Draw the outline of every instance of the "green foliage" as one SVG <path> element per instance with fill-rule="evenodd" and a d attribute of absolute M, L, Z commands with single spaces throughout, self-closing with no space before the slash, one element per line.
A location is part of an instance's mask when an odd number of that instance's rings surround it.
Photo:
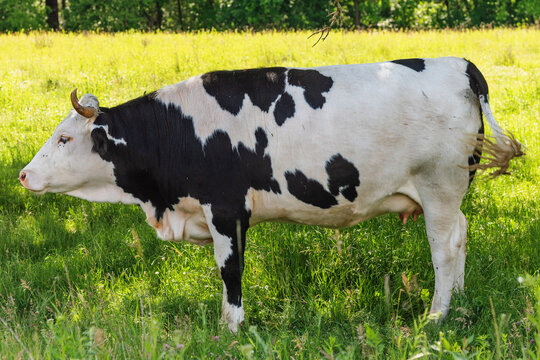
<path fill-rule="evenodd" d="M 46 25 L 46 16 L 44 4 L 38 1 L 32 0 L 0 0 L 0 32 L 28 30 L 44 29 Z"/>
<path fill-rule="evenodd" d="M 0 291 L 0 354 L 7 358 L 22 357 L 40 359 L 77 358 L 178 359 L 188 358 L 405 359 L 415 358 L 468 359 L 537 359 L 540 321 L 540 187 L 540 73 L 540 33 L 531 29 L 507 30 L 414 32 L 333 32 L 327 40 L 313 48 L 308 32 L 223 33 L 171 34 L 164 33 L 70 34 L 32 33 L 0 36 Z M 159 241 L 138 207 L 92 203 L 62 195 L 34 196 L 18 185 L 17 173 L 33 156 L 70 109 L 69 94 L 75 86 L 82 93 L 95 93 L 103 106 L 113 106 L 160 87 L 210 70 L 270 66 L 306 66 L 369 62 L 408 57 L 441 56 L 452 54 L 474 60 L 489 82 L 491 104 L 498 121 L 528 147 L 528 156 L 513 163 L 514 176 L 474 181 L 461 209 L 469 220 L 465 292 L 454 296 L 447 321 L 437 326 L 424 315 L 433 296 L 434 276 L 423 220 L 402 226 L 396 216 L 383 216 L 340 231 L 314 227 L 269 223 L 256 226 L 248 232 L 244 281 L 246 323 L 237 336 L 232 336 L 220 323 L 221 283 L 211 248 Z"/>
<path fill-rule="evenodd" d="M 65 20 L 64 29 L 72 31 L 89 30 L 120 31 L 128 29 L 140 29 L 155 30 L 159 29 L 164 25 L 163 18 L 163 10 L 164 0 L 144 0 L 135 2 L 130 0 L 95 1 L 93 0 L 73 0 L 69 2 L 69 7 L 65 9 L 63 13 Z"/>
<path fill-rule="evenodd" d="M 227 8 L 228 11 L 218 12 L 218 22 L 222 27 L 231 29 L 247 27 L 254 28 L 260 28 L 266 25 L 270 28 L 274 27 L 278 27 L 282 17 L 283 2 L 279 0 L 260 0 L 256 1 L 248 0 L 237 0 L 235 1 L 226 1 L 220 4 L 220 7 Z"/>
<path fill-rule="evenodd" d="M 335 10 L 333 0 L 125 0 L 98 1 L 88 0 L 67 0 L 65 9 L 60 9 L 61 29 L 69 31 L 110 31 L 141 30 L 145 31 L 166 30 L 179 31 L 209 29 L 223 30 L 244 29 L 262 30 L 267 29 L 321 29 L 329 24 L 328 14 Z M 430 29 L 451 27 L 510 26 L 538 25 L 540 17 L 540 1 L 534 0 L 358 0 L 359 28 L 400 29 Z M 45 7 L 41 0 L 0 0 L 0 32 L 39 29 L 47 29 Z M 356 28 L 354 0 L 340 0 L 343 9 L 342 28 L 349 29 Z"/>
<path fill-rule="evenodd" d="M 513 17 L 517 24 L 529 24 L 534 22 L 538 23 L 540 16 L 540 2 L 536 0 L 521 0 L 520 2 L 516 1 L 512 4 L 515 6 L 510 7 L 513 11 Z"/>
<path fill-rule="evenodd" d="M 415 12 L 417 4 L 415 0 L 392 0 L 391 3 L 391 22 L 394 27 L 401 29 L 409 27 L 415 23 Z"/>

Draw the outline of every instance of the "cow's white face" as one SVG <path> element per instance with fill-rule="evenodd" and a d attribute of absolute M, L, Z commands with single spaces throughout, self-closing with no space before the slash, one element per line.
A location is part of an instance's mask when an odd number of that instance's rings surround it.
<path fill-rule="evenodd" d="M 121 197 L 126 195 L 115 184 L 113 166 L 110 162 L 105 161 L 96 153 L 92 151 L 93 143 L 90 132 L 94 128 L 93 119 L 89 119 L 72 110 L 65 119 L 61 122 L 52 135 L 30 162 L 20 173 L 19 180 L 25 188 L 39 194 L 50 192 L 55 193 L 65 193 L 93 201 L 122 201 Z M 80 105 L 91 107 L 98 111 L 99 105 L 97 98 L 92 95 L 88 94 L 81 97 Z"/>

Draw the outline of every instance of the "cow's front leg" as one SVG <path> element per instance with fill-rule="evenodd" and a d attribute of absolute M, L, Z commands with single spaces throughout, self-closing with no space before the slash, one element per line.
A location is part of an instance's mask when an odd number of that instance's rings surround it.
<path fill-rule="evenodd" d="M 245 242 L 245 236 L 249 221 L 248 214 L 244 211 L 232 211 L 229 209 L 225 210 L 206 205 L 204 211 L 212 238 L 213 238 L 215 259 L 220 271 L 223 283 L 222 320 L 227 323 L 231 332 L 236 333 L 239 325 L 244 321 L 244 315 L 241 283 L 244 263 L 243 259 Z"/>

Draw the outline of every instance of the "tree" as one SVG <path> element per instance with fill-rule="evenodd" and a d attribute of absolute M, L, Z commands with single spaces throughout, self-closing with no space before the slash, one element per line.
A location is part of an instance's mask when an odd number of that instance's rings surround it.
<path fill-rule="evenodd" d="M 59 30 L 59 19 L 58 0 L 45 0 L 45 3 L 47 15 L 47 23 L 50 28 L 55 31 Z"/>
<path fill-rule="evenodd" d="M 204 29 L 229 30 L 234 29 L 251 29 L 255 30 L 274 29 L 322 29 L 316 33 L 324 38 L 331 28 L 359 29 L 374 28 L 429 29 L 451 27 L 473 27 L 491 24 L 497 26 L 520 26 L 540 23 L 540 0 L 257 0 L 110 0 L 104 1 L 86 0 L 0 0 L 0 31 L 57 30 L 61 28 L 67 31 L 97 30 L 114 32 L 134 29 L 144 31 L 167 30 L 186 31 Z"/>
<path fill-rule="evenodd" d="M 354 0 L 354 4 L 355 22 L 355 27 L 358 31 L 360 29 L 359 14 L 359 3 L 358 5 L 359 0 Z"/>
<path fill-rule="evenodd" d="M 182 15 L 181 0 L 177 0 L 178 14 L 178 22 L 179 20 L 178 26 L 179 30 L 183 30 L 183 22 Z"/>

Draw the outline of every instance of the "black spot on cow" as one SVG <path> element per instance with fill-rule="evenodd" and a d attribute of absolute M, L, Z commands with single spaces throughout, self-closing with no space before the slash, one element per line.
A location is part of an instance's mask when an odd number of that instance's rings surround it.
<path fill-rule="evenodd" d="M 314 109 L 321 109 L 323 106 L 326 100 L 323 94 L 329 91 L 333 85 L 333 81 L 331 77 L 326 76 L 315 70 L 290 69 L 288 72 L 288 84 L 301 87 L 304 89 L 304 96 L 307 103 Z"/>
<path fill-rule="evenodd" d="M 256 144 L 256 154 L 260 156 L 264 156 L 264 152 L 268 144 L 268 139 L 265 132 L 261 127 L 257 128 L 255 132 Z"/>
<path fill-rule="evenodd" d="M 181 197 L 189 196 L 199 200 L 201 204 L 211 206 L 213 224 L 218 232 L 231 238 L 233 242 L 233 251 L 220 271 L 228 291 L 228 303 L 241 306 L 241 272 L 239 268 L 245 247 L 245 233 L 249 225 L 250 211 L 245 208 L 245 197 L 249 188 L 277 193 L 281 193 L 280 185 L 274 180 L 270 155 L 264 154 L 269 141 L 263 128 L 257 128 L 255 132 L 256 143 L 253 149 L 242 143 L 232 144 L 229 135 L 223 131 L 216 131 L 203 143 L 195 132 L 192 118 L 184 115 L 178 107 L 164 105 L 150 94 L 110 109 L 101 108 L 102 112 L 93 123 L 99 126 L 92 130 L 95 151 L 105 160 L 113 163 L 117 185 L 143 202 L 151 202 L 155 210 L 155 217 L 159 220 L 167 209 L 172 209 Z M 101 125 L 107 125 L 111 136 L 125 139 L 128 145 L 117 145 L 107 137 Z M 237 224 L 240 224 L 241 239 L 237 239 Z M 237 246 L 239 240 L 242 246 Z"/>
<path fill-rule="evenodd" d="M 289 93 L 285 92 L 280 98 L 277 102 L 274 111 L 274 116 L 276 123 L 280 126 L 290 117 L 294 116 L 295 110 L 295 105 L 294 101 L 292 97 Z"/>
<path fill-rule="evenodd" d="M 478 96 L 482 95 L 486 97 L 486 100 L 488 100 L 488 85 L 483 75 L 477 67 L 471 62 L 465 59 L 467 62 L 467 67 L 465 72 L 469 79 L 469 85 L 472 91 Z M 482 147 L 477 147 L 472 155 L 468 157 L 469 166 L 473 166 L 479 163 L 481 157 L 482 151 Z M 481 122 L 481 125 L 478 131 L 479 134 L 484 134 L 484 125 L 482 117 L 482 111 L 479 105 L 479 110 Z M 474 169 L 469 171 L 469 187 L 476 173 L 476 169 Z"/>
<path fill-rule="evenodd" d="M 102 113 L 95 119 L 94 125 L 107 125 L 111 136 L 125 139 L 128 145 L 115 145 L 113 141 L 107 140 L 106 151 L 97 151 L 103 159 L 114 163 L 117 185 L 143 202 L 150 201 L 156 209 L 156 218 L 160 219 L 166 209 L 172 209 L 180 197 L 190 196 L 196 198 L 203 204 L 233 208 L 237 211 L 244 209 L 244 198 L 249 188 L 280 193 L 279 185 L 273 177 L 271 159 L 264 151 L 268 144 L 267 135 L 261 127 L 255 131 L 256 144 L 253 150 L 241 142 L 233 145 L 228 134 L 223 131 L 216 131 L 203 143 L 195 133 L 192 118 L 184 115 L 178 107 L 165 105 L 151 96 L 147 95 L 111 109 L 101 108 Z M 103 148 L 104 129 L 97 127 L 92 132 L 95 148 Z"/>
<path fill-rule="evenodd" d="M 328 177 L 328 187 L 330 191 L 328 192 L 321 183 L 314 179 L 309 178 L 301 171 L 297 169 L 293 172 L 288 171 L 284 174 L 287 181 L 288 191 L 300 201 L 325 209 L 338 204 L 337 197 L 340 193 L 348 200 L 352 202 L 356 199 L 357 195 L 356 187 L 360 185 L 359 172 L 353 164 L 347 160 L 340 154 L 335 154 L 326 163 L 325 167 Z"/>
<path fill-rule="evenodd" d="M 424 70 L 425 70 L 425 60 L 420 58 L 412 58 L 408 59 L 401 59 L 390 61 L 392 62 L 401 65 L 405 66 L 415 71 L 420 72 Z"/>
<path fill-rule="evenodd" d="M 481 159 L 482 150 L 482 146 L 477 146 L 474 150 L 473 154 L 472 155 L 468 157 L 468 162 L 469 166 L 473 166 L 479 164 L 479 163 Z M 472 169 L 470 170 L 469 171 L 469 186 L 470 186 L 473 180 L 476 173 L 476 169 Z M 482 120 L 481 126 L 478 131 L 478 134 L 483 135 L 484 133 L 484 125 Z M 480 118 L 482 119 L 482 114 L 480 114 Z"/>
<path fill-rule="evenodd" d="M 466 73 L 469 78 L 469 84 L 471 89 L 477 96 L 481 95 L 488 96 L 488 85 L 483 75 L 477 67 L 471 62 L 465 59 L 467 63 Z"/>
<path fill-rule="evenodd" d="M 326 164 L 326 171 L 328 175 L 328 187 L 332 195 L 336 196 L 340 193 L 348 200 L 352 202 L 356 199 L 357 195 L 356 187 L 360 185 L 359 172 L 355 166 L 340 154 L 336 154 L 329 159 Z"/>
<path fill-rule="evenodd" d="M 286 68 L 280 67 L 275 67 L 271 68 L 267 68 L 227 71 L 220 71 L 212 72 L 202 75 L 203 86 L 208 93 L 216 99 L 221 108 L 235 115 L 239 113 L 242 107 L 245 96 L 248 95 L 252 103 L 263 111 L 268 112 L 271 105 L 284 91 L 285 87 L 285 76 Z"/>
<path fill-rule="evenodd" d="M 338 203 L 334 196 L 323 188 L 324 187 L 316 180 L 308 178 L 302 171 L 296 169 L 294 173 L 289 171 L 285 172 L 285 176 L 287 183 L 289 192 L 294 196 L 303 202 L 309 204 L 325 209 L 332 207 Z"/>
<path fill-rule="evenodd" d="M 108 141 L 108 139 L 107 134 L 104 128 L 98 127 L 92 131 L 91 135 L 93 143 L 92 151 L 97 153 L 101 155 L 103 155 L 107 152 L 109 139 Z"/>
<path fill-rule="evenodd" d="M 276 122 L 280 127 L 289 118 L 293 117 L 295 113 L 295 103 L 293 97 L 285 91 L 286 79 L 290 85 L 304 88 L 304 97 L 307 103 L 314 109 L 321 109 L 327 100 L 322 94 L 329 91 L 333 84 L 333 80 L 315 70 L 288 69 L 281 67 L 255 69 L 211 72 L 201 76 L 203 85 L 207 93 L 216 99 L 222 109 L 236 115 L 241 111 L 245 97 L 248 96 L 252 103 L 266 113 L 275 101 L 275 107 L 273 113 Z"/>

